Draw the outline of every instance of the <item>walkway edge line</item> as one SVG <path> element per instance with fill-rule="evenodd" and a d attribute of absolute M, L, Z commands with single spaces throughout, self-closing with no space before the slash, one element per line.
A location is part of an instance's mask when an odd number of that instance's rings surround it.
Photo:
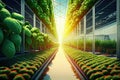
<path fill-rule="evenodd" d="M 55 50 L 53 53 L 43 64 L 35 73 L 32 77 L 31 80 L 39 80 L 42 74 L 49 64 L 55 56 L 58 50 Z"/>
<path fill-rule="evenodd" d="M 67 59 L 72 66 L 74 68 L 78 75 L 80 79 L 84 80 L 88 80 L 87 76 L 86 76 L 82 70 L 80 68 L 69 55 L 68 56 L 66 52 L 65 51 L 65 55 Z"/>

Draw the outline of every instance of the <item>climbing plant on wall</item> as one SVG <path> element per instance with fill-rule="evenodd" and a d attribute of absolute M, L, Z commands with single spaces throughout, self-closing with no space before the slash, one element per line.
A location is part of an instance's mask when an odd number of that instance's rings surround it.
<path fill-rule="evenodd" d="M 70 33 L 70 32 L 73 30 L 74 26 L 75 28 L 78 23 L 87 12 L 90 8 L 91 10 L 91 8 L 96 2 L 97 1 L 99 0 L 69 0 L 68 5 L 68 7 L 67 14 L 65 28 L 66 26 L 65 31 L 65 33 L 66 35 Z"/>
<path fill-rule="evenodd" d="M 46 26 L 53 35 L 56 36 L 56 29 L 54 16 L 53 7 L 52 0 L 26 0 L 27 3 L 30 7 L 35 13 L 39 18 Z"/>

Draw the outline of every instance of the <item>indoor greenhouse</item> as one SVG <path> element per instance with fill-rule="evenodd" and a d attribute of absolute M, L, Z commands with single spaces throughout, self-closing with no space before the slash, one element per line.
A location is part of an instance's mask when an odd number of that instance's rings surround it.
<path fill-rule="evenodd" d="M 120 0 L 0 0 L 0 80 L 120 80 Z"/>

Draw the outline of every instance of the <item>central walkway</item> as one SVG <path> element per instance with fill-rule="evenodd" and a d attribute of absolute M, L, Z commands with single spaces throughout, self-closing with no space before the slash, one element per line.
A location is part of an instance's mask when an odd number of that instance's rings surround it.
<path fill-rule="evenodd" d="M 48 69 L 49 67 L 48 73 L 47 71 L 46 75 L 43 80 L 78 80 L 80 79 L 76 79 L 75 73 L 74 73 L 70 64 L 67 60 L 64 54 L 64 49 L 63 51 L 62 47 L 59 47 L 59 49 L 55 57 L 52 62 L 49 66 Z"/>

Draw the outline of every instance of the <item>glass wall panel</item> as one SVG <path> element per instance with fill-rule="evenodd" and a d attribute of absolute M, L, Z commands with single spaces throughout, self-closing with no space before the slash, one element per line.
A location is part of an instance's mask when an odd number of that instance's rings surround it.
<path fill-rule="evenodd" d="M 92 19 L 93 21 L 92 14 L 92 9 L 87 13 L 86 18 L 86 51 L 92 52 L 92 42 L 93 40 L 92 41 L 93 37 L 92 32 L 93 28 Z"/>
<path fill-rule="evenodd" d="M 99 52 L 103 54 L 107 54 L 108 56 L 115 55 L 116 55 L 116 42 L 117 36 L 116 38 L 117 34 L 117 30 L 116 17 L 116 0 L 101 0 L 96 4 L 95 9 L 96 12 L 95 17 L 95 30 L 96 28 L 95 33 L 96 42 L 95 40 L 96 46 L 96 52 Z"/>
<path fill-rule="evenodd" d="M 9 3 L 8 0 L 2 0 L 2 2 L 4 2 L 6 6 L 6 10 L 7 8 L 11 13 L 14 12 L 21 13 L 21 0 L 9 0 Z"/>
<path fill-rule="evenodd" d="M 39 28 L 40 28 L 40 22 L 38 18 L 36 16 L 36 27 Z"/>
<path fill-rule="evenodd" d="M 25 21 L 29 21 L 32 26 L 33 26 L 33 14 L 34 14 L 30 8 L 26 5 L 25 6 Z"/>

